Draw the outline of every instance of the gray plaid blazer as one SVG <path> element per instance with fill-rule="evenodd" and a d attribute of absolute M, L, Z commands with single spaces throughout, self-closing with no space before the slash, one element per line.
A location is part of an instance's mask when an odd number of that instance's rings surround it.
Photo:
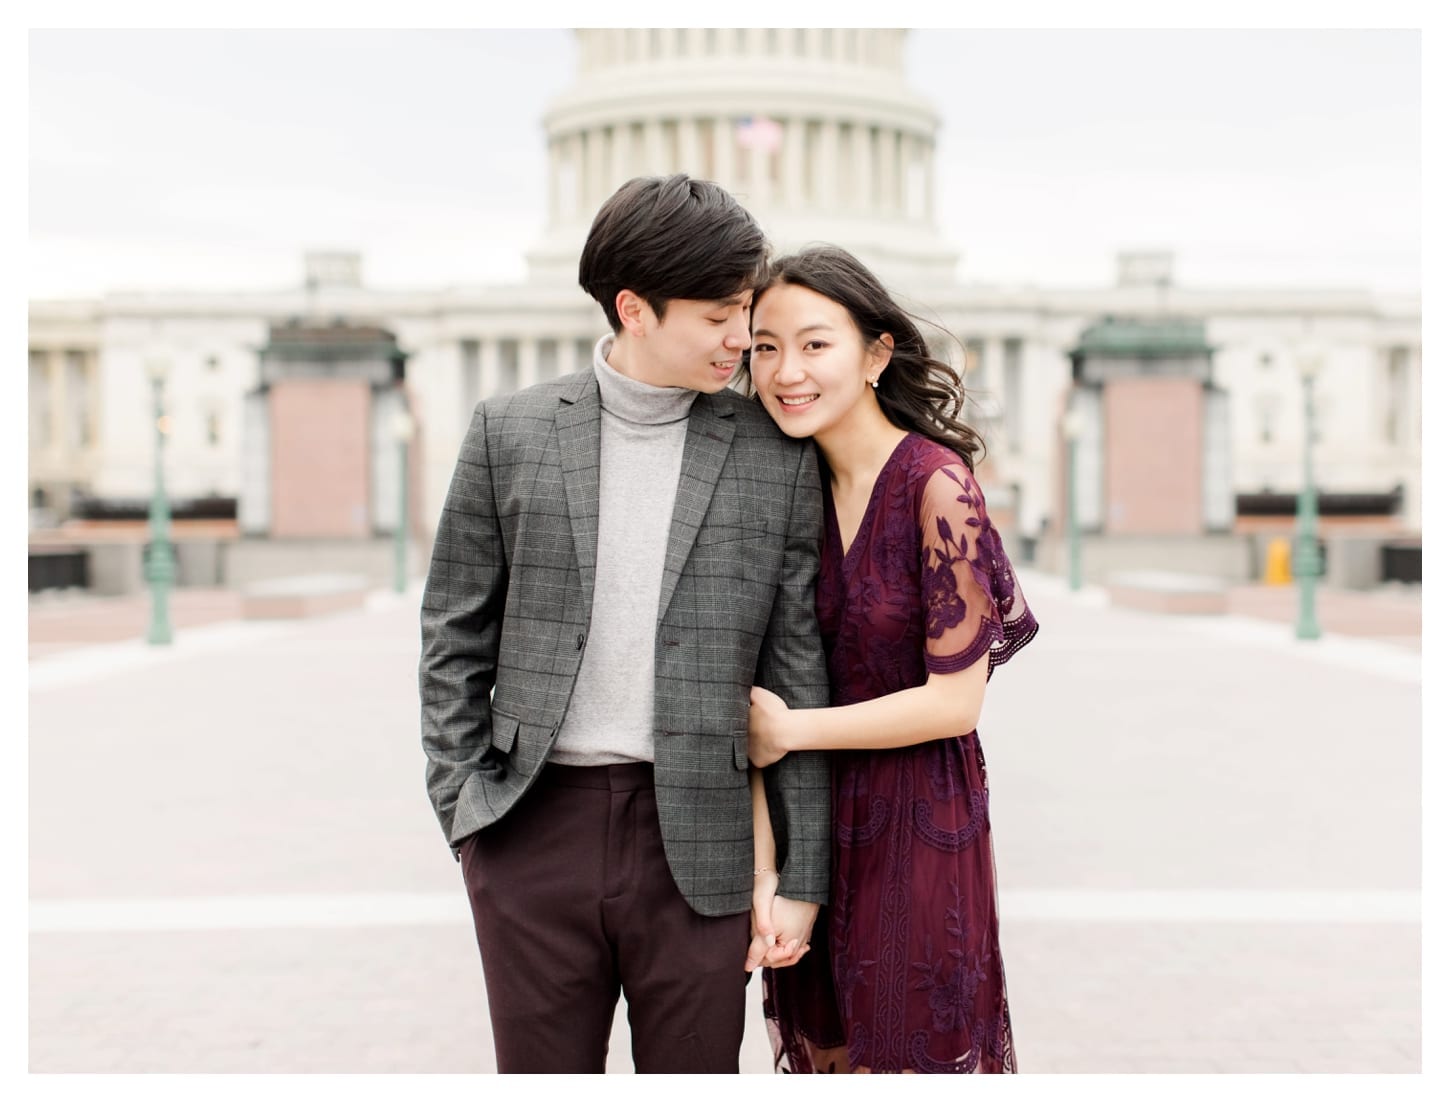
<path fill-rule="evenodd" d="M 590 627 L 597 538 L 601 400 L 592 369 L 480 403 L 465 437 L 438 527 L 423 601 L 420 691 L 428 794 L 450 846 L 502 818 L 541 771 L 568 707 Z M 701 915 L 736 914 L 750 907 L 753 851 L 747 748 L 748 689 L 755 682 L 778 692 L 793 708 L 828 704 L 827 669 L 813 611 L 823 510 L 815 449 L 781 434 L 758 404 L 728 391 L 696 398 L 690 415 L 662 582 L 655 650 L 655 789 L 667 859 L 683 897 Z M 829 885 L 828 761 L 819 753 L 791 754 L 764 772 L 784 896 L 824 903 Z"/>

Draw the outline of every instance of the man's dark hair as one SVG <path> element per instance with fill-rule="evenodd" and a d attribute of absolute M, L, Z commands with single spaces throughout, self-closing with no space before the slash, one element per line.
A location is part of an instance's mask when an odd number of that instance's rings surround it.
<path fill-rule="evenodd" d="M 661 319 L 670 299 L 726 300 L 762 281 L 768 266 L 768 245 L 764 233 L 748 212 L 718 183 L 678 174 L 667 177 L 637 177 L 624 184 L 605 202 L 594 219 L 580 259 L 579 284 L 600 303 L 616 336 L 622 327 L 614 301 L 625 288 L 638 294 Z"/>

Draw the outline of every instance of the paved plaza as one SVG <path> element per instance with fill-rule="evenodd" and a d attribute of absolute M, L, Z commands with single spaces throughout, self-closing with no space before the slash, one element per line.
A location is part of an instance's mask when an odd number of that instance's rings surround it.
<path fill-rule="evenodd" d="M 1023 587 L 1043 626 L 1037 641 L 992 679 L 980 728 L 990 776 L 1009 997 L 1022 1072 L 1419 1072 L 1421 1065 L 1421 683 L 1417 600 L 1356 637 L 1351 618 L 1311 645 L 1266 611 L 1215 617 L 1168 617 L 1110 607 L 1096 589 L 1070 595 L 1059 579 L 1023 571 Z M 416 689 L 418 588 L 406 595 L 375 594 L 366 609 L 305 621 L 236 621 L 222 597 L 200 598 L 171 648 L 149 648 L 114 627 L 132 613 L 110 605 L 106 629 L 84 634 L 84 604 L 57 605 L 78 627 L 32 635 L 29 707 L 29 1069 L 34 1072 L 486 1072 L 494 1069 L 483 983 L 460 877 L 424 794 Z M 757 981 L 752 981 L 743 1070 L 770 1070 Z M 630 1072 L 628 1027 L 621 1007 L 608 1069 Z"/>

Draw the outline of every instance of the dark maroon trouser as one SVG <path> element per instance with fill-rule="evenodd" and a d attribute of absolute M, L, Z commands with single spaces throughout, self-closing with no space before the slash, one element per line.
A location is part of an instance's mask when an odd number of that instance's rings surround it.
<path fill-rule="evenodd" d="M 681 895 L 668 868 L 659 829 L 651 765 L 642 763 L 584 768 L 549 765 L 523 798 L 497 823 L 465 839 L 460 851 L 484 972 L 499 1072 L 602 1073 L 620 989 L 627 1000 L 635 1071 L 737 1073 L 744 1023 L 749 914 L 712 918 L 696 915 Z"/>

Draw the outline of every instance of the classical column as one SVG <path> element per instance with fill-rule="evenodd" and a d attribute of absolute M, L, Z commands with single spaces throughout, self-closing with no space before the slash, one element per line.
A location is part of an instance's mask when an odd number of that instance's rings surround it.
<path fill-rule="evenodd" d="M 519 355 L 518 388 L 523 389 L 540 381 L 538 375 L 539 368 L 538 341 L 536 337 L 520 337 L 519 342 Z"/>
<path fill-rule="evenodd" d="M 908 135 L 904 142 L 903 156 L 904 178 L 904 214 L 910 221 L 923 221 L 927 216 L 927 195 L 925 181 L 925 167 L 922 155 L 922 141 L 917 135 Z"/>
<path fill-rule="evenodd" d="M 822 56 L 822 38 L 821 29 L 817 27 L 805 28 L 804 53 L 806 57 L 819 60 Z"/>
<path fill-rule="evenodd" d="M 589 172 L 590 144 L 585 131 L 575 132 L 574 138 L 576 157 L 576 197 L 581 210 L 589 210 L 590 190 Z"/>
<path fill-rule="evenodd" d="M 644 165 L 640 174 L 664 174 L 674 168 L 668 164 L 664 145 L 663 124 L 657 117 L 644 121 Z"/>
<path fill-rule="evenodd" d="M 895 215 L 896 209 L 895 164 L 896 132 L 894 128 L 881 127 L 876 130 L 876 149 L 877 195 L 876 212 L 881 215 Z"/>
<path fill-rule="evenodd" d="M 576 132 L 565 136 L 565 147 L 566 153 L 565 168 L 567 188 L 563 195 L 564 216 L 571 219 L 587 208 L 584 192 L 585 181 L 584 150 L 581 135 Z"/>
<path fill-rule="evenodd" d="M 637 174 L 634 170 L 635 166 L 629 162 L 629 123 L 616 123 L 609 131 L 609 192 Z"/>
<path fill-rule="evenodd" d="M 867 127 L 859 123 L 852 123 L 848 129 L 850 140 L 854 198 L 853 208 L 862 211 L 869 210 L 872 190 L 871 172 L 873 168 Z"/>
<path fill-rule="evenodd" d="M 748 196 L 751 202 L 760 205 L 768 204 L 773 198 L 769 173 L 769 161 L 770 153 L 756 144 L 747 149 Z"/>
<path fill-rule="evenodd" d="M 923 139 L 923 157 L 925 188 L 925 205 L 923 215 L 923 220 L 929 222 L 933 221 L 935 208 L 936 190 L 934 167 L 934 143 L 929 139 Z"/>
<path fill-rule="evenodd" d="M 1003 340 L 994 334 L 982 337 L 982 365 L 981 369 L 982 385 L 986 392 L 986 403 L 993 432 L 999 439 L 989 441 L 989 445 L 1003 446 L 1006 442 L 999 438 L 1004 425 L 1002 404 L 1005 380 L 1005 358 Z"/>
<path fill-rule="evenodd" d="M 499 357 L 498 340 L 494 337 L 480 338 L 480 369 L 482 397 L 492 397 L 498 393 L 499 381 Z"/>
<path fill-rule="evenodd" d="M 713 147 L 715 180 L 728 190 L 735 190 L 734 154 L 735 149 L 734 125 L 731 119 L 725 116 L 717 116 L 714 120 Z"/>
<path fill-rule="evenodd" d="M 49 410 L 49 432 L 51 452 L 67 457 L 70 450 L 70 441 L 67 429 L 66 416 L 70 401 L 66 376 L 66 358 L 61 350 L 46 350 L 46 371 L 48 379 L 51 403 Z"/>
<path fill-rule="evenodd" d="M 819 200 L 825 210 L 838 209 L 845 206 L 847 192 L 841 177 L 846 162 L 843 144 L 844 133 L 842 124 L 837 119 L 825 119 L 822 124 L 821 171 L 821 186 Z"/>
<path fill-rule="evenodd" d="M 790 117 L 785 121 L 780 164 L 784 206 L 788 209 L 798 209 L 805 204 L 805 173 L 807 169 L 805 146 L 805 121 L 798 117 Z"/>
<path fill-rule="evenodd" d="M 690 116 L 681 116 L 677 122 L 677 132 L 679 137 L 680 159 L 680 170 L 696 177 L 703 175 L 699 139 L 698 119 Z"/>
<path fill-rule="evenodd" d="M 606 166 L 604 160 L 603 136 L 602 129 L 596 128 L 583 133 L 587 154 L 587 165 L 585 173 L 585 200 L 584 209 L 588 211 L 597 209 L 607 196 L 606 185 Z"/>
<path fill-rule="evenodd" d="M 551 138 L 547 144 L 548 210 L 551 223 L 558 223 L 560 216 L 559 176 L 561 165 L 561 140 Z"/>

